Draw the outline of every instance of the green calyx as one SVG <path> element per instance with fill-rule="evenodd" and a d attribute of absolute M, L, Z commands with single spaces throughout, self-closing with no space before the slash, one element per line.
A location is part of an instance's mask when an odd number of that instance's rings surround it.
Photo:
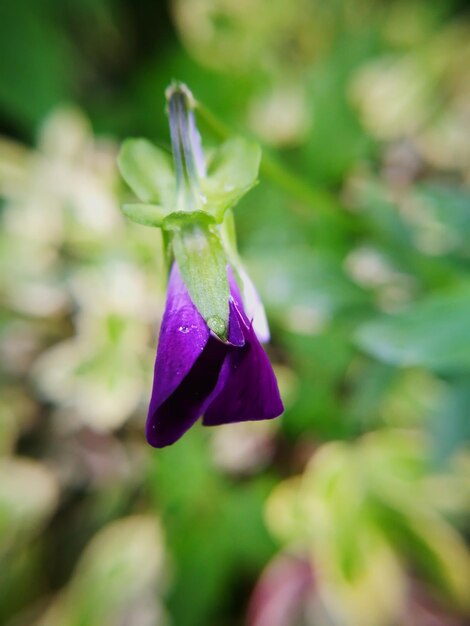
<path fill-rule="evenodd" d="M 228 259 L 234 256 L 225 233 L 230 210 L 257 181 L 261 152 L 257 144 L 240 137 L 232 137 L 211 151 L 203 152 L 194 117 L 198 105 L 185 85 L 175 83 L 166 91 L 172 146 L 172 155 L 143 139 L 129 139 L 124 142 L 118 156 L 118 165 L 122 176 L 137 198 L 122 205 L 122 212 L 135 223 L 162 228 L 169 258 L 175 258 L 192 299 L 211 330 L 222 340 L 227 340 L 229 287 L 226 274 Z"/>
<path fill-rule="evenodd" d="M 171 216 L 171 234 L 170 238 L 173 253 L 192 300 L 211 330 L 223 341 L 227 340 L 228 331 L 229 309 L 228 303 L 230 292 L 227 276 L 227 256 L 221 240 L 219 229 L 212 219 L 203 214 L 189 223 L 181 216 Z"/>
<path fill-rule="evenodd" d="M 221 225 L 227 210 L 233 207 L 247 191 L 257 183 L 261 152 L 257 144 L 240 137 L 232 137 L 211 151 L 203 152 L 195 122 L 193 109 L 197 109 L 197 104 L 189 91 L 184 85 L 174 84 L 167 91 L 168 107 L 173 156 L 144 139 L 127 139 L 123 144 L 118 157 L 118 165 L 123 178 L 137 197 L 137 201 L 124 204 L 123 211 L 128 218 L 141 224 L 162 228 L 165 218 L 174 213 L 187 213 L 189 221 L 194 213 L 205 212 Z"/>
<path fill-rule="evenodd" d="M 185 191 L 177 191 L 176 177 L 170 155 L 144 139 L 129 139 L 124 142 L 118 157 L 118 165 L 122 176 L 139 200 L 123 204 L 123 212 L 128 218 L 137 223 L 161 228 L 164 218 L 174 213 L 187 213 L 189 217 L 192 213 L 201 211 L 213 217 L 217 223 L 222 223 L 227 210 L 231 208 L 256 184 L 260 158 L 259 146 L 240 137 L 235 137 L 226 141 L 207 155 L 208 168 L 205 176 L 199 178 L 197 191 L 191 188 L 191 192 Z M 181 198 L 189 198 L 186 204 Z"/>

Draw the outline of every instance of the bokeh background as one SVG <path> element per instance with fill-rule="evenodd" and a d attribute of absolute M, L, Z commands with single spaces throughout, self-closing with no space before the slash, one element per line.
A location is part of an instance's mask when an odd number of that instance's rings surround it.
<path fill-rule="evenodd" d="M 8 626 L 462 626 L 470 624 L 470 245 L 470 14 L 466 1 L 413 0 L 18 0 L 0 3 L 0 250 L 2 311 L 0 317 L 0 624 Z M 145 444 L 144 425 L 165 286 L 159 231 L 127 223 L 118 208 L 130 193 L 118 176 L 115 157 L 122 139 L 141 135 L 164 147 L 169 145 L 163 89 L 175 78 L 186 82 L 203 105 L 234 132 L 259 139 L 270 160 L 263 163 L 259 185 L 244 198 L 235 211 L 241 252 L 266 304 L 272 331 L 270 352 L 287 410 L 274 422 L 205 429 L 197 425 L 172 447 L 157 452 Z M 217 144 L 216 128 L 200 122 L 205 146 Z"/>

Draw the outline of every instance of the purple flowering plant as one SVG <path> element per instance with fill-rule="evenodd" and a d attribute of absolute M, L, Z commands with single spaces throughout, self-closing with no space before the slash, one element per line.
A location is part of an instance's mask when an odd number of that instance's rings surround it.
<path fill-rule="evenodd" d="M 202 425 L 211 426 L 237 422 L 275 418 L 282 413 L 283 407 L 273 369 L 261 344 L 269 340 L 269 331 L 263 307 L 253 284 L 244 269 L 237 251 L 232 207 L 256 183 L 261 155 L 258 145 L 239 137 L 233 137 L 211 152 L 204 152 L 193 112 L 197 104 L 188 88 L 180 83 L 174 83 L 166 90 L 173 157 L 144 139 L 128 139 L 123 145 L 118 160 L 121 174 L 140 201 L 123 205 L 123 212 L 133 221 L 162 229 L 169 269 L 169 278 L 166 305 L 159 338 L 146 431 L 148 443 L 157 448 L 173 444 L 202 416 Z"/>

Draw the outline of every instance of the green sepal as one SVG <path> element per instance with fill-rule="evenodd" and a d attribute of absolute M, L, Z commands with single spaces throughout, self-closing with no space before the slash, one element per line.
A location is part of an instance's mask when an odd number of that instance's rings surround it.
<path fill-rule="evenodd" d="M 167 214 L 180 212 L 177 200 L 175 175 L 170 155 L 161 150 L 145 139 L 128 139 L 123 144 L 118 157 L 118 166 L 124 179 L 142 203 L 137 203 L 123 206 L 123 211 L 129 218 L 138 223 L 158 227 Z M 207 176 L 199 179 L 200 191 L 201 211 L 213 217 L 219 224 L 223 222 L 225 212 L 236 204 L 245 193 L 257 183 L 261 152 L 257 144 L 240 137 L 235 137 L 226 141 L 209 155 Z"/>
<path fill-rule="evenodd" d="M 227 276 L 227 259 L 216 224 L 212 218 L 202 212 L 196 217 L 194 213 L 188 218 L 188 213 L 173 214 L 165 220 L 166 229 L 171 235 L 172 250 L 191 298 L 193 302 L 211 330 L 223 341 L 227 341 L 229 314 L 229 299 L 230 291 Z"/>
<path fill-rule="evenodd" d="M 218 222 L 222 222 L 226 210 L 234 206 L 247 191 L 257 183 L 258 174 L 261 157 L 261 151 L 259 145 L 240 137 L 235 137 L 228 140 L 212 152 L 209 158 L 207 176 L 200 180 L 201 190 L 206 200 L 206 210 L 212 214 Z"/>
<path fill-rule="evenodd" d="M 168 214 L 168 210 L 158 205 L 143 203 L 131 203 L 122 205 L 122 211 L 128 218 L 136 223 L 148 226 L 157 227 L 161 227 L 164 219 Z"/>
<path fill-rule="evenodd" d="M 172 164 L 171 156 L 144 139 L 127 139 L 122 146 L 117 159 L 119 169 L 126 182 L 139 199 L 145 203 L 158 203 L 170 209 L 175 207 L 176 197 L 175 177 Z"/>

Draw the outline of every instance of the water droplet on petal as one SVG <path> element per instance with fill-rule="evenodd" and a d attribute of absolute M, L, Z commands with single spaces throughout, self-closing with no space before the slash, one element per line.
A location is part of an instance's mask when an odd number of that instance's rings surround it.
<path fill-rule="evenodd" d="M 190 329 L 189 327 L 185 325 L 182 325 L 178 327 L 179 332 L 186 333 L 187 333 L 191 330 Z"/>

